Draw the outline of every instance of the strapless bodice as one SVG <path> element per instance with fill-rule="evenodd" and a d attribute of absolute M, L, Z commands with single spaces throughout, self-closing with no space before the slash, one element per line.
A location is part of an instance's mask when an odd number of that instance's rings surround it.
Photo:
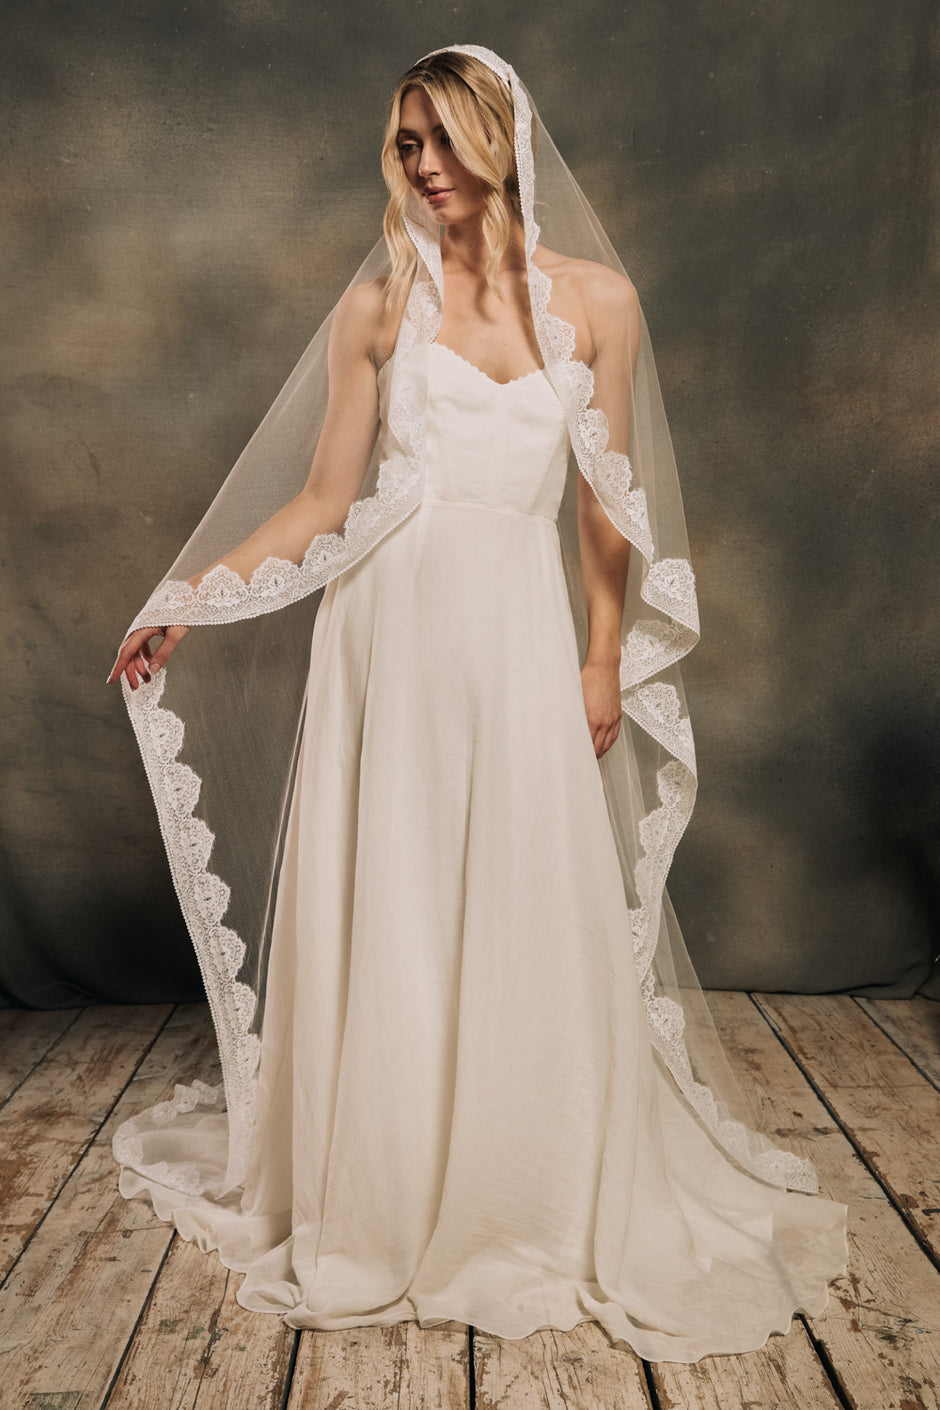
<path fill-rule="evenodd" d="M 566 479 L 569 445 L 567 427 L 561 404 L 544 371 L 538 370 L 507 383 L 498 383 L 444 344 L 427 344 L 426 499 L 471 503 L 553 519 L 557 518 Z M 387 433 L 387 400 L 382 396 L 383 436 Z"/>

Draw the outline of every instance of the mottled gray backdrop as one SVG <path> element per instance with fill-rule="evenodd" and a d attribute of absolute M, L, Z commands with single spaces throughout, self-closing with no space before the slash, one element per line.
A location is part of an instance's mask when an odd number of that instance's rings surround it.
<path fill-rule="evenodd" d="M 451 42 L 487 43 L 515 64 L 636 282 L 648 317 L 678 458 L 703 611 L 703 642 L 686 665 L 702 775 L 698 811 L 677 858 L 670 888 L 703 983 L 714 986 L 910 993 L 928 979 L 937 894 L 938 804 L 936 501 L 931 480 L 936 353 L 928 304 L 937 257 L 929 156 L 937 147 L 931 0 L 792 0 L 541 4 L 508 9 L 500 0 L 357 0 L 341 5 L 284 0 L 98 0 L 92 4 L 7 0 L 3 22 L 2 205 L 5 605 L 0 1002 L 42 1005 L 197 996 L 200 983 L 169 881 L 148 791 L 119 692 L 103 684 L 126 626 L 171 562 L 320 321 L 377 235 L 384 199 L 377 158 L 388 91 L 395 77 L 426 50 Z"/>

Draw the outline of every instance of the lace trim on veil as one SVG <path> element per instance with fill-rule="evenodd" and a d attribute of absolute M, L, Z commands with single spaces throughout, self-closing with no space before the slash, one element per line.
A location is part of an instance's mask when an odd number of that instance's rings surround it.
<path fill-rule="evenodd" d="M 514 74 L 487 50 L 469 46 L 452 46 L 477 56 L 511 85 L 516 108 L 517 158 L 533 316 L 547 374 L 564 406 L 579 467 L 611 521 L 644 557 L 643 602 L 661 615 L 636 621 L 621 649 L 622 711 L 673 757 L 656 772 L 659 803 L 640 822 L 641 854 L 634 877 L 639 905 L 631 913 L 635 959 L 652 1042 L 683 1095 L 715 1138 L 745 1169 L 774 1184 L 814 1193 L 819 1186 L 811 1162 L 773 1146 L 755 1153 L 749 1128 L 723 1114 L 712 1091 L 695 1078 L 684 1035 L 685 1017 L 681 1005 L 656 989 L 654 958 L 663 919 L 663 893 L 673 855 L 691 814 L 697 786 L 692 728 L 674 684 L 657 677 L 685 656 L 699 638 L 693 570 L 685 559 L 657 559 L 644 491 L 633 487 L 630 457 L 607 450 L 609 430 L 605 412 L 589 407 L 595 383 L 591 368 L 574 358 L 575 328 L 550 312 L 551 279 L 532 262 L 540 229 L 534 219 L 534 172 L 530 105 Z M 223 922 L 230 894 L 228 886 L 208 869 L 214 835 L 195 813 L 202 781 L 178 756 L 184 743 L 184 722 L 160 704 L 166 682 L 165 670 L 132 693 L 124 682 L 124 693 L 155 801 L 176 891 L 196 949 L 218 1038 L 230 1124 L 229 1162 L 224 1191 L 243 1180 L 254 1119 L 254 1090 L 261 1039 L 251 1029 L 256 1007 L 255 992 L 238 978 L 245 953 L 243 940 Z M 158 588 L 132 626 L 228 622 L 278 609 L 312 592 L 352 566 L 419 505 L 424 484 L 424 414 L 394 370 L 389 417 L 394 438 L 407 452 L 380 465 L 376 494 L 353 503 L 342 532 L 314 537 L 300 565 L 271 557 L 261 564 L 247 584 L 228 568 L 215 568 L 194 591 L 187 583 L 169 580 Z M 420 258 L 394 357 L 403 358 L 417 344 L 433 342 L 442 317 L 443 283 L 438 232 L 417 219 L 405 221 Z M 115 1153 L 134 1154 L 137 1128 L 129 1121 L 116 1133 Z M 160 1182 L 186 1190 L 192 1172 L 160 1169 Z M 194 1088 L 177 1088 L 177 1110 L 188 1110 Z"/>

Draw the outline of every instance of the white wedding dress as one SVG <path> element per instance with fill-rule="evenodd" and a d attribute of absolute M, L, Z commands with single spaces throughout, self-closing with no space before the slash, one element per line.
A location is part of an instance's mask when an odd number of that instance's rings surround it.
<path fill-rule="evenodd" d="M 280 872 L 262 1034 L 257 1125 L 245 1188 L 218 1199 L 226 1149 L 226 1118 L 200 1083 L 160 1121 L 137 1117 L 115 1138 L 124 1195 L 148 1192 L 159 1215 L 245 1276 L 236 1296 L 245 1308 L 282 1314 L 290 1326 L 320 1328 L 456 1319 L 508 1338 L 591 1319 L 650 1359 L 695 1360 L 708 1353 L 749 1351 L 786 1327 L 795 1308 L 819 1314 L 845 1261 L 844 1206 L 781 1189 L 742 1173 L 714 1143 L 651 1048 L 637 981 L 622 874 L 581 693 L 578 652 L 555 521 L 565 483 L 569 435 L 557 396 L 542 371 L 500 385 L 443 345 L 429 346 L 427 481 L 424 502 L 354 566 L 328 584 L 315 623 L 303 735 Z M 160 1161 L 188 1161 L 199 1174 L 185 1195 L 153 1178 Z"/>

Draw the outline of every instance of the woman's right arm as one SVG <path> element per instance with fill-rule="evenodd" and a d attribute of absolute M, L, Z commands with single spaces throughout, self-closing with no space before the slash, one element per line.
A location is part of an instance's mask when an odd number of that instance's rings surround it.
<path fill-rule="evenodd" d="M 314 536 L 341 531 L 371 459 L 379 426 L 379 402 L 377 382 L 377 347 L 386 340 L 384 298 L 379 280 L 349 290 L 337 306 L 328 345 L 329 397 L 325 419 L 307 481 L 302 490 L 237 547 L 187 581 L 195 589 L 210 570 L 222 564 L 248 582 L 258 566 L 271 556 L 299 563 Z M 189 628 L 179 624 L 161 628 L 141 628 L 127 635 L 107 680 L 113 684 L 124 674 L 132 690 L 163 666 Z M 151 650 L 150 641 L 158 635 L 162 638 L 157 650 Z"/>

